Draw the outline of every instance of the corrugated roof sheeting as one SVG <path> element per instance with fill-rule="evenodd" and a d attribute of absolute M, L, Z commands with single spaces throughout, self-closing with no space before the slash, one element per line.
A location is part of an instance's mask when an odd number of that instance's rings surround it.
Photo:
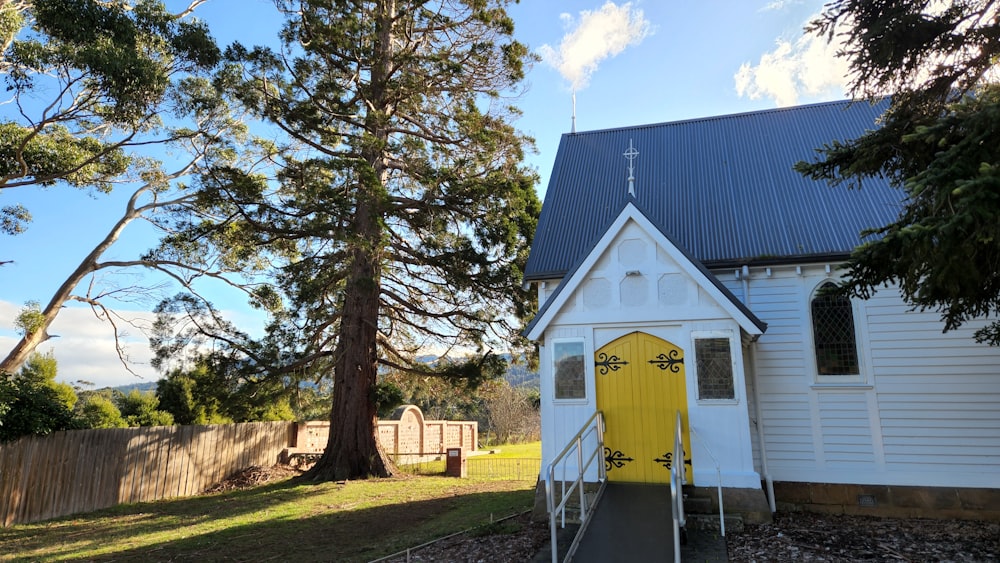
<path fill-rule="evenodd" d="M 808 180 L 793 170 L 795 162 L 815 159 L 816 149 L 834 140 L 849 140 L 874 127 L 887 102 L 874 106 L 864 103 L 835 102 L 686 121 L 562 135 L 526 272 L 528 280 L 562 276 L 594 244 L 622 208 L 627 197 L 628 162 L 623 155 L 631 141 L 640 154 L 634 161 L 636 199 L 656 224 L 705 264 L 847 253 L 859 243 L 861 230 L 886 224 L 898 216 L 903 195 L 879 178 L 866 181 L 862 190 L 828 187 L 825 183 Z"/>

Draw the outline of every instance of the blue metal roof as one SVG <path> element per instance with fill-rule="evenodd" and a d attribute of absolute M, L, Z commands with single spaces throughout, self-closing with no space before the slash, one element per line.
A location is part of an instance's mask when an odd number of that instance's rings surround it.
<path fill-rule="evenodd" d="M 860 231 L 885 225 L 899 216 L 903 195 L 881 178 L 866 180 L 861 190 L 838 189 L 803 177 L 792 168 L 797 161 L 816 159 L 816 149 L 834 140 L 850 140 L 871 129 L 887 106 L 887 100 L 877 105 L 840 101 L 804 106 L 675 122 L 562 135 L 526 269 L 526 280 L 561 277 L 593 246 L 620 211 L 628 195 L 628 162 L 623 155 L 631 141 L 640 154 L 634 162 L 635 198 L 650 220 L 698 260 L 710 267 L 743 263 L 800 261 L 812 257 L 843 257 L 861 242 Z"/>

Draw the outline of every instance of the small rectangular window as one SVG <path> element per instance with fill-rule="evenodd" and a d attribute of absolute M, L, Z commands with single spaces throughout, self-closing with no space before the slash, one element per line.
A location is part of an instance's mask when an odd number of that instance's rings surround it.
<path fill-rule="evenodd" d="M 731 400 L 735 399 L 735 392 L 732 359 L 730 349 L 730 340 L 726 338 L 696 338 L 695 343 L 695 351 L 697 371 L 698 396 L 700 400 L 718 400 L 722 399 Z"/>
<path fill-rule="evenodd" d="M 566 341 L 564 342 L 557 342 L 553 344 L 553 354 L 555 393 L 555 399 L 582 399 L 586 396 L 585 385 L 584 341 Z"/>

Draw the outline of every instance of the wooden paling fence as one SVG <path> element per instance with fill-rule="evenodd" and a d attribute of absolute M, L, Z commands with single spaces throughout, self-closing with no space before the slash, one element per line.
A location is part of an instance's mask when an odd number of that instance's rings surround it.
<path fill-rule="evenodd" d="M 295 442 L 295 422 L 259 422 L 221 425 L 157 427 L 64 431 L 41 437 L 30 437 L 0 445 L 0 523 L 5 527 L 103 508 L 115 505 L 197 494 L 238 471 L 255 465 L 270 466 L 276 462 L 283 449 Z"/>

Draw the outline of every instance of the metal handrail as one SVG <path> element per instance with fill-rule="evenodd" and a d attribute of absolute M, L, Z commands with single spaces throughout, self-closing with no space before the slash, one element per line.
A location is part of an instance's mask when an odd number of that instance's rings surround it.
<path fill-rule="evenodd" d="M 705 441 L 700 438 L 693 426 L 688 429 L 694 437 L 695 437 L 712 459 L 715 464 L 717 475 L 717 490 L 719 507 L 720 529 L 720 535 L 725 538 L 725 530 L 724 513 L 722 487 L 721 472 L 721 467 L 719 462 L 710 449 Z"/>
<path fill-rule="evenodd" d="M 572 555 L 586 526 L 586 524 L 596 502 L 588 509 L 583 483 L 586 472 L 596 459 L 603 459 L 604 437 L 604 423 L 602 411 L 596 411 L 547 467 L 546 476 L 546 501 L 550 519 L 551 553 L 553 562 L 558 561 L 557 529 L 556 517 L 560 514 L 562 527 L 565 527 L 565 515 L 567 502 L 572 496 L 574 489 L 579 489 L 581 526 L 567 553 L 566 560 Z M 555 476 L 557 467 L 575 450 L 576 456 L 577 475 L 567 490 L 566 465 L 562 464 L 561 499 L 559 503 L 555 503 Z M 592 435 L 596 435 L 596 447 L 584 461 L 583 441 Z M 601 484 L 598 491 L 598 499 L 606 483 L 606 467 L 601 462 L 598 466 L 598 479 Z"/>
<path fill-rule="evenodd" d="M 670 475 L 670 488 L 672 512 L 674 547 L 674 561 L 681 561 L 681 544 L 680 529 L 685 526 L 686 522 L 683 504 L 683 485 L 686 480 L 683 457 L 684 453 L 683 446 L 682 419 L 681 412 L 677 411 L 675 430 L 675 438 Z"/>

